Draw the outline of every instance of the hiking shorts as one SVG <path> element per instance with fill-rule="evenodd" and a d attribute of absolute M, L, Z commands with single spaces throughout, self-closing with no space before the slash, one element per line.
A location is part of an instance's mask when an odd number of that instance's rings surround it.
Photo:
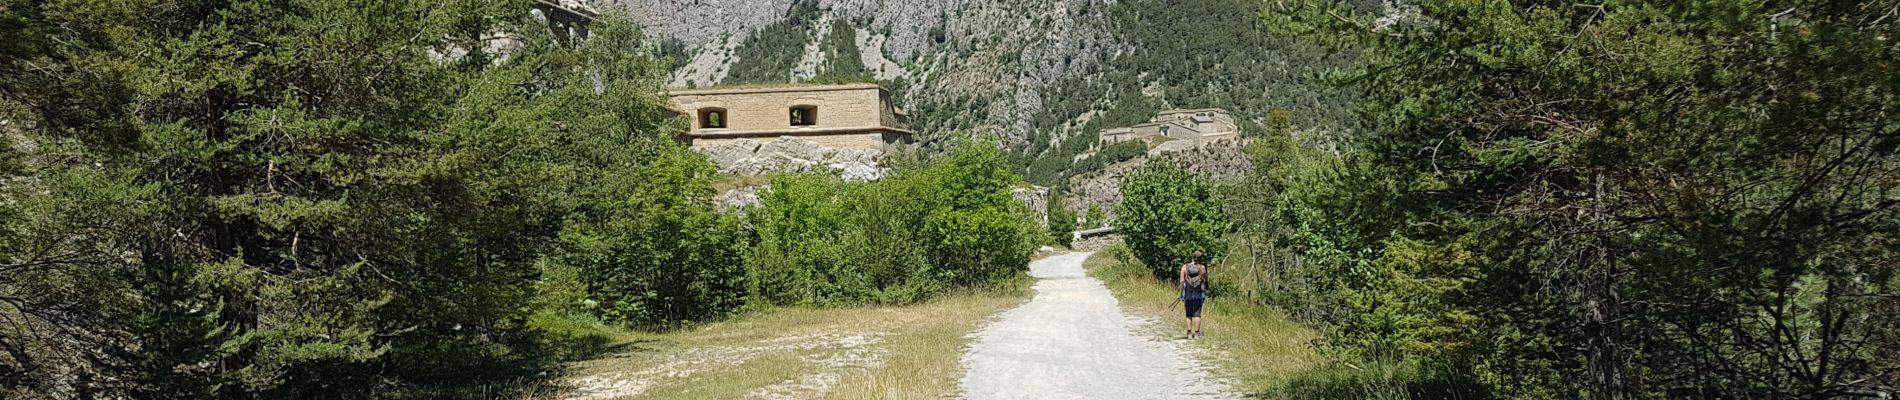
<path fill-rule="evenodd" d="M 1191 318 L 1196 317 L 1200 317 L 1204 299 L 1193 299 L 1191 300 L 1184 300 L 1185 316 Z"/>

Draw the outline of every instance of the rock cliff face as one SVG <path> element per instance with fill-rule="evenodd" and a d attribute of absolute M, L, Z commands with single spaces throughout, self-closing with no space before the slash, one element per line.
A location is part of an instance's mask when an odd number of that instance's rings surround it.
<path fill-rule="evenodd" d="M 1246 143 L 1236 137 L 1216 140 L 1177 140 L 1164 143 L 1149 152 L 1148 158 L 1163 158 L 1175 161 L 1190 171 L 1202 176 L 1217 179 L 1240 178 L 1253 168 L 1251 162 L 1244 151 Z"/>
<path fill-rule="evenodd" d="M 851 29 L 847 47 L 853 47 L 863 68 L 881 80 L 902 81 L 905 108 L 965 108 L 972 104 L 988 104 L 966 112 L 941 117 L 961 125 L 992 128 L 1008 142 L 1019 143 L 1032 127 L 1033 117 L 1043 110 L 1043 93 L 1059 80 L 1084 73 L 1122 49 L 1111 35 L 1105 11 L 1114 1 L 1094 0 L 815 0 L 818 17 L 810 21 L 786 21 L 797 2 L 791 0 L 608 0 L 628 9 L 647 34 L 659 40 L 673 40 L 686 45 L 688 58 L 670 80 L 673 86 L 706 86 L 724 83 L 740 59 L 737 49 L 766 27 L 785 22 L 796 22 L 809 32 L 805 45 L 787 50 L 804 52 L 783 74 L 792 78 L 810 78 L 833 51 L 824 39 L 837 36 L 831 29 Z"/>
<path fill-rule="evenodd" d="M 779 171 L 803 172 L 820 168 L 835 170 L 848 180 L 876 180 L 884 176 L 887 170 L 879 165 L 878 160 L 884 152 L 874 149 L 843 149 L 822 146 L 813 142 L 792 138 L 779 138 L 766 140 L 741 139 L 733 142 L 699 149 L 701 153 L 706 154 L 720 166 L 720 172 L 747 175 L 755 175 Z"/>
<path fill-rule="evenodd" d="M 1184 140 L 1170 141 L 1150 151 L 1148 155 L 1108 166 L 1099 171 L 1074 177 L 1070 181 L 1072 194 L 1075 198 L 1068 203 L 1078 210 L 1086 210 L 1089 205 L 1099 206 L 1112 221 L 1115 207 L 1123 200 L 1118 188 L 1124 175 L 1137 169 L 1154 159 L 1172 160 L 1197 175 L 1218 180 L 1241 178 L 1254 167 L 1245 153 L 1245 142 L 1239 138 L 1207 141 Z"/>
<path fill-rule="evenodd" d="M 1034 215 L 1038 223 L 1044 227 L 1048 227 L 1048 200 L 1051 193 L 1049 188 L 1034 186 L 1027 187 L 1018 187 L 1013 189 L 1012 193 L 1015 199 L 1026 205 L 1029 209 L 1028 211 Z"/>

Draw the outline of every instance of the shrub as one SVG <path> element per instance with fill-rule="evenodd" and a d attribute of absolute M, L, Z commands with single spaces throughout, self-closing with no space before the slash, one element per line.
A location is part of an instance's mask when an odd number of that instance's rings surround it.
<path fill-rule="evenodd" d="M 781 174 L 772 178 L 772 189 L 761 195 L 761 205 L 750 214 L 760 241 L 746 256 L 752 292 L 774 304 L 837 304 L 901 302 L 914 301 L 940 288 L 905 218 L 914 201 L 903 197 L 874 195 L 895 184 L 887 182 L 851 183 L 829 173 Z"/>
<path fill-rule="evenodd" d="M 944 267 L 956 284 L 977 284 L 1007 276 L 1010 272 L 1023 270 L 1038 241 L 1035 237 L 1040 230 L 1030 217 L 1026 206 L 1014 199 L 1010 190 L 1021 180 L 1010 169 L 1003 153 L 993 144 L 975 140 L 964 140 L 955 147 L 947 158 L 927 167 L 916 176 L 899 177 L 905 180 L 912 197 L 926 201 L 927 216 L 922 231 L 933 263 Z"/>
<path fill-rule="evenodd" d="M 943 160 L 901 170 L 878 182 L 847 182 L 830 173 L 781 174 L 772 178 L 772 189 L 761 195 L 761 205 L 750 214 L 760 242 L 747 255 L 751 289 L 760 298 L 776 304 L 837 304 L 906 302 L 918 300 L 951 285 L 982 285 L 1024 269 L 1040 232 L 1008 190 L 1018 181 L 994 149 L 965 145 Z"/>
<path fill-rule="evenodd" d="M 577 224 L 562 236 L 573 250 L 566 261 L 583 266 L 581 274 L 603 320 L 644 325 L 672 325 L 722 316 L 742 305 L 745 293 L 743 262 L 744 235 L 738 219 L 714 210 L 710 185 L 715 169 L 709 160 L 680 148 L 672 148 L 647 165 L 637 169 L 625 187 L 624 200 L 600 205 L 606 218 L 600 222 Z"/>
<path fill-rule="evenodd" d="M 1203 252 L 1208 260 L 1220 257 L 1227 249 L 1223 236 L 1228 225 L 1225 216 L 1213 201 L 1212 185 L 1203 178 L 1193 175 L 1168 160 L 1156 160 L 1127 175 L 1119 187 L 1125 199 L 1117 208 L 1115 227 L 1127 236 L 1127 242 L 1134 255 L 1152 270 L 1158 278 L 1175 279 L 1175 266 L 1180 265 L 1195 251 Z"/>

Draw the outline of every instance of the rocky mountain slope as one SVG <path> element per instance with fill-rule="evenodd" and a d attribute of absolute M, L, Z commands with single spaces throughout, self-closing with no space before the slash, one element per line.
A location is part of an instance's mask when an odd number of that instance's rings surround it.
<path fill-rule="evenodd" d="M 599 0 L 627 8 L 663 52 L 677 61 L 670 84 L 679 87 L 805 81 L 879 81 L 895 91 L 927 144 L 960 130 L 989 131 L 1001 138 L 1027 179 L 1043 185 L 1065 186 L 1069 176 L 1087 172 L 1076 165 L 1106 165 L 1118 160 L 1091 162 L 1085 158 L 1098 147 L 1095 131 L 1142 122 L 1159 109 L 1214 107 L 1232 109 L 1248 130 L 1272 111 L 1289 111 L 1302 126 L 1332 126 L 1345 119 L 1339 95 L 1305 79 L 1313 69 L 1330 65 L 1341 57 L 1295 47 L 1267 33 L 1256 15 L 1261 2 L 1226 0 Z"/>
<path fill-rule="evenodd" d="M 1043 111 L 1042 97 L 1051 84 L 1089 72 L 1091 67 L 1119 51 L 1102 10 L 1111 3 L 1098 0 L 640 0 L 623 2 L 652 37 L 684 44 L 687 61 L 675 71 L 670 84 L 683 87 L 742 82 L 810 80 L 828 74 L 850 77 L 863 75 L 904 88 L 904 101 L 914 110 L 926 103 L 932 106 L 974 106 L 964 115 L 949 116 L 956 121 L 934 120 L 919 123 L 939 127 L 990 127 L 1010 142 L 1021 142 L 1033 128 L 1032 116 Z M 774 53 L 746 59 L 747 47 L 767 47 L 750 53 Z M 750 74 L 745 71 L 760 69 L 773 74 Z M 830 60 L 836 57 L 852 57 L 856 60 Z M 788 35 L 802 40 L 786 41 Z"/>

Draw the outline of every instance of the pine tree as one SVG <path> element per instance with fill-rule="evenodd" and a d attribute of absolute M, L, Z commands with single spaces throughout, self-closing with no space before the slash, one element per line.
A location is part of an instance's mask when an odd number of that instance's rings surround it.
<path fill-rule="evenodd" d="M 1379 15 L 1329 1 L 1277 3 L 1269 8 L 1267 26 L 1323 44 L 1363 51 L 1369 64 L 1336 75 L 1366 95 L 1357 110 L 1367 129 L 1352 138 L 1353 149 L 1331 167 L 1295 174 L 1291 223 L 1308 254 L 1339 282 L 1330 288 L 1349 311 L 1335 318 L 1335 342 L 1386 343 L 1386 356 L 1454 365 L 1505 397 L 1648 398 L 1652 397 L 1819 398 L 1892 392 L 1899 351 L 1890 321 L 1900 318 L 1895 258 L 1900 222 L 1894 182 L 1900 182 L 1900 137 L 1890 119 L 1900 91 L 1891 39 L 1900 29 L 1893 2 L 1622 1 L 1594 4 L 1536 1 L 1395 3 Z"/>
<path fill-rule="evenodd" d="M 27 349 L 4 361 L 7 390 L 32 397 L 247 398 L 475 397 L 494 394 L 479 387 L 509 380 L 533 364 L 532 332 L 523 329 L 540 260 L 551 252 L 562 226 L 611 194 L 591 188 L 592 180 L 633 170 L 674 144 L 654 84 L 658 65 L 635 49 L 640 37 L 623 16 L 598 20 L 595 40 L 567 48 L 551 39 L 524 1 L 470 2 L 299 0 L 166 3 L 63 1 L 0 4 L 0 30 L 31 33 L 6 48 L 0 87 L 6 111 L 19 111 L 34 123 L 22 132 L 35 148 L 26 157 L 32 180 L 0 180 L 0 192 L 29 194 L 0 204 L 0 212 L 23 216 L 0 221 L 0 265 L 44 266 L 21 273 L 5 267 L 0 277 L 43 279 L 39 286 L 0 284 L 32 295 L 11 306 L 37 318 L 25 328 L 61 335 L 54 343 L 21 342 L 17 331 L 0 335 L 0 348 Z M 44 379 L 14 376 L 54 370 L 39 361 L 62 363 L 75 373 Z M 491 52 L 489 35 L 516 32 L 506 53 Z"/>

